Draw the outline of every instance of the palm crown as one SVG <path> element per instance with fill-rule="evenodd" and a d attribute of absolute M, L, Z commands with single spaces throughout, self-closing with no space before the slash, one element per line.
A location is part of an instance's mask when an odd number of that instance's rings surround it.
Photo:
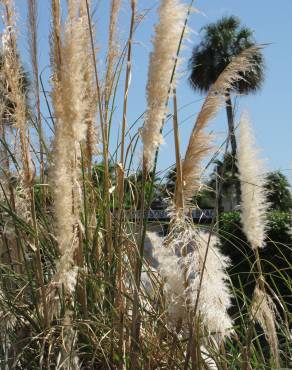
<path fill-rule="evenodd" d="M 206 92 L 230 62 L 233 57 L 238 55 L 244 50 L 255 45 L 255 41 L 253 37 L 253 31 L 248 28 L 241 26 L 239 18 L 231 16 L 229 17 L 224 17 L 217 22 L 208 25 L 202 28 L 204 32 L 204 36 L 200 44 L 194 48 L 189 63 L 191 74 L 189 79 L 191 84 L 194 89 L 202 92 Z M 242 94 L 246 94 L 258 90 L 261 86 L 264 76 L 264 64 L 262 52 L 258 51 L 254 53 L 254 66 L 249 72 L 245 74 L 245 78 L 239 82 L 234 86 L 234 90 Z"/>

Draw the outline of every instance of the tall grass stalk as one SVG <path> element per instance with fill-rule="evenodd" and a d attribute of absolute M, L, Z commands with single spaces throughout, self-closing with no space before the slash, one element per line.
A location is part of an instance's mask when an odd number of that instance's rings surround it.
<path fill-rule="evenodd" d="M 175 202 L 176 206 L 180 209 L 184 209 L 183 185 L 183 181 L 182 164 L 180 152 L 179 136 L 178 121 L 178 111 L 177 100 L 176 91 L 174 88 L 173 98 L 173 102 L 174 112 L 173 117 L 174 139 L 175 149 L 176 161 L 177 181 L 175 195 Z"/>
<path fill-rule="evenodd" d="M 267 294 L 265 287 L 265 279 L 263 273 L 259 252 L 259 248 L 263 248 L 267 229 L 267 212 L 269 205 L 267 201 L 267 192 L 265 188 L 264 168 L 263 161 L 258 158 L 258 149 L 255 148 L 255 140 L 247 114 L 241 116 L 240 127 L 240 136 L 238 156 L 238 165 L 241 184 L 241 195 L 242 219 L 243 229 L 252 248 L 255 254 L 258 276 L 251 309 L 254 317 L 261 325 L 269 342 L 275 363 L 277 368 L 280 366 L 278 348 L 278 341 L 276 332 L 274 307 L 271 299 Z"/>
<path fill-rule="evenodd" d="M 131 3 L 131 14 L 130 27 L 128 41 L 128 47 L 126 67 L 123 108 L 122 125 L 120 149 L 120 160 L 117 169 L 118 195 L 118 204 L 119 210 L 117 215 L 118 225 L 118 232 L 116 249 L 117 251 L 117 269 L 118 295 L 117 299 L 119 307 L 119 333 L 120 331 L 119 350 L 120 354 L 122 354 L 124 337 L 124 306 L 122 294 L 123 284 L 122 249 L 124 233 L 123 226 L 123 219 L 124 189 L 125 165 L 125 142 L 127 119 L 128 98 L 131 76 L 132 50 L 133 37 L 135 24 L 136 8 L 136 1 L 132 0 Z M 109 60 L 108 71 L 109 71 L 111 59 L 113 51 L 109 50 Z M 119 5 L 112 3 L 112 13 L 117 10 L 113 7 L 116 7 Z M 111 14 L 112 24 L 114 27 L 115 19 L 114 21 L 115 15 Z M 122 369 L 122 363 L 120 367 Z M 110 45 L 112 47 L 111 42 Z"/>
<path fill-rule="evenodd" d="M 75 1 L 68 1 L 68 18 L 64 26 L 63 34 L 60 39 L 61 44 L 60 53 L 61 65 L 57 66 L 58 60 L 52 59 L 54 71 L 58 71 L 53 78 L 53 88 L 52 95 L 56 119 L 56 128 L 54 166 L 51 175 L 51 180 L 55 188 L 54 197 L 57 223 L 59 247 L 61 255 L 56 277 L 58 284 L 64 285 L 68 294 L 72 294 L 72 287 L 74 290 L 74 276 L 76 272 L 76 264 L 74 260 L 74 254 L 77 247 L 80 211 L 82 202 L 80 187 L 80 161 L 81 157 L 80 148 L 81 142 L 85 140 L 87 112 L 90 106 L 86 92 L 87 84 L 86 75 L 89 61 L 86 52 L 87 31 L 86 26 L 86 17 L 80 13 L 80 8 Z M 53 57 L 59 57 L 55 51 L 60 46 L 54 45 L 52 53 Z M 71 274 L 71 282 L 67 285 L 68 274 Z M 75 42 L 76 38 L 80 40 L 81 45 Z M 79 58 L 84 58 L 81 64 Z M 59 30 L 54 30 L 55 35 Z"/>
<path fill-rule="evenodd" d="M 31 166 L 31 159 L 29 149 L 29 137 L 26 119 L 27 110 L 26 105 L 26 95 L 24 83 L 25 78 L 21 67 L 17 51 L 16 36 L 16 29 L 14 23 L 14 4 L 10 1 L 4 1 L 5 11 L 5 29 L 3 46 L 4 58 L 4 66 L 5 76 L 8 86 L 8 99 L 14 103 L 14 110 L 11 118 L 15 128 L 19 131 L 21 155 L 23 170 L 23 189 L 24 199 L 18 199 L 23 203 L 25 210 L 24 214 L 28 221 L 34 229 L 34 235 L 32 242 L 35 253 L 37 281 L 41 291 L 41 297 L 44 313 L 44 325 L 48 326 L 48 316 L 46 298 L 46 294 L 44 284 L 44 277 L 41 259 L 41 254 L 38 236 L 38 229 L 35 210 L 34 187 L 33 183 L 34 179 L 34 175 Z M 18 251 L 18 264 L 24 260 L 23 252 Z"/>
<path fill-rule="evenodd" d="M 112 261 L 112 232 L 111 221 L 112 219 L 110 211 L 110 197 L 109 190 L 110 186 L 109 181 L 109 159 L 108 126 L 108 122 L 104 120 L 102 105 L 102 95 L 100 83 L 98 75 L 96 57 L 93 34 L 93 29 L 92 25 L 89 5 L 89 1 L 85 0 L 86 4 L 86 9 L 88 25 L 91 47 L 92 61 L 94 68 L 95 81 L 96 87 L 96 91 L 98 106 L 99 118 L 101 127 L 102 137 L 103 152 L 104 172 L 104 189 L 103 187 L 105 206 L 105 231 L 106 229 L 105 235 L 106 243 L 105 248 L 106 260 L 106 264 L 110 264 Z"/>
<path fill-rule="evenodd" d="M 29 42 L 31 61 L 32 68 L 33 72 L 33 82 L 35 98 L 36 110 L 36 115 L 38 132 L 39 138 L 39 145 L 40 167 L 40 183 L 44 184 L 45 180 L 44 173 L 44 143 L 42 121 L 40 103 L 40 95 L 39 78 L 38 55 L 37 29 L 37 13 L 38 15 L 37 2 L 34 0 L 28 0 L 28 34 L 30 35 Z"/>
<path fill-rule="evenodd" d="M 153 42 L 154 49 L 150 57 L 148 70 L 147 99 L 148 108 L 142 134 L 143 148 L 142 181 L 141 206 L 141 215 L 148 211 L 152 198 L 153 184 L 155 175 L 159 144 L 161 143 L 161 132 L 164 122 L 165 114 L 168 104 L 169 96 L 175 83 L 175 76 L 180 50 L 187 25 L 187 21 L 190 13 L 190 8 L 193 2 L 192 0 L 188 9 L 176 0 L 162 0 L 159 9 L 159 21 L 156 27 Z M 140 245 L 135 272 L 135 281 L 134 302 L 132 320 L 131 369 L 136 368 L 136 354 L 138 346 L 140 327 L 138 309 L 138 296 L 140 288 L 141 271 L 142 267 L 144 243 L 146 233 L 147 215 L 146 220 L 140 222 L 139 237 Z M 144 190 L 146 181 L 150 170 L 154 165 L 152 181 L 148 199 L 148 204 L 145 204 L 145 195 Z M 173 28 L 171 22 L 175 20 L 175 27 Z"/>

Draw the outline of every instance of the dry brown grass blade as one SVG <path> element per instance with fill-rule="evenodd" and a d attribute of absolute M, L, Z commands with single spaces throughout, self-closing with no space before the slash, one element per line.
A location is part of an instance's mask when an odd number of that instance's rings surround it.
<path fill-rule="evenodd" d="M 40 170 L 40 181 L 43 185 L 44 181 L 44 150 L 43 146 L 44 138 L 43 133 L 41 112 L 40 103 L 39 73 L 38 58 L 38 53 L 37 30 L 37 15 L 38 11 L 37 4 L 36 0 L 28 0 L 28 26 L 29 44 L 31 61 L 33 72 L 33 83 L 35 99 L 36 108 L 36 112 L 38 131 L 39 140 Z M 44 197 L 42 200 L 44 201 Z"/>
<path fill-rule="evenodd" d="M 211 149 L 211 137 L 207 134 L 204 131 L 208 123 L 217 113 L 220 108 L 225 102 L 225 95 L 232 87 L 235 82 L 244 79 L 244 74 L 254 67 L 254 55 L 262 47 L 258 46 L 254 46 L 247 49 L 233 59 L 221 74 L 211 88 L 205 100 L 201 110 L 198 116 L 190 138 L 183 165 L 184 197 L 185 195 L 186 200 L 191 198 L 200 189 L 201 185 L 200 177 L 201 171 L 201 160 L 207 155 Z"/>
<path fill-rule="evenodd" d="M 178 113 L 177 102 L 176 89 L 174 89 L 173 96 L 174 115 L 173 116 L 174 138 L 175 149 L 176 159 L 176 165 L 177 177 L 175 193 L 175 203 L 177 207 L 183 209 L 184 207 L 183 187 L 182 168 L 182 163 L 180 153 L 179 137 L 178 122 Z"/>
<path fill-rule="evenodd" d="M 50 36 L 51 42 L 51 57 L 50 55 L 52 69 L 54 73 L 54 78 L 60 80 L 60 76 L 61 56 L 61 52 L 62 48 L 61 41 L 61 33 L 62 35 L 61 26 L 61 17 L 60 0 L 52 0 L 51 4 L 52 20 L 52 25 L 51 38 Z"/>

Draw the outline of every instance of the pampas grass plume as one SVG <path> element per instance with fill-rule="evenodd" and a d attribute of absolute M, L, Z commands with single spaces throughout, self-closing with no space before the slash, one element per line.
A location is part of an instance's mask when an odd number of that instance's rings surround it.
<path fill-rule="evenodd" d="M 256 321 L 258 321 L 262 328 L 270 346 L 271 350 L 277 369 L 281 368 L 280 367 L 278 341 L 275 322 L 276 322 L 276 319 L 274 311 L 274 304 L 271 298 L 257 285 L 254 291 L 251 309 L 253 315 Z"/>
<path fill-rule="evenodd" d="M 264 165 L 263 160 L 258 157 L 259 150 L 255 146 L 255 140 L 247 113 L 241 115 L 238 151 L 238 166 L 241 185 L 241 216 L 243 229 L 250 244 L 255 253 L 260 275 L 261 271 L 258 249 L 264 246 L 267 224 L 267 210 L 269 206 L 267 199 L 267 192 L 265 188 Z M 266 337 L 271 349 L 277 368 L 279 368 L 279 357 L 278 342 L 275 324 L 276 320 L 273 308 L 273 304 L 272 300 L 265 291 L 264 284 L 264 276 L 259 277 L 261 284 L 257 284 L 254 291 L 251 310 L 254 317 L 259 323 L 263 329 Z"/>
<path fill-rule="evenodd" d="M 88 24 L 84 8 L 76 0 L 69 0 L 68 5 L 68 18 L 65 24 L 62 38 L 56 37 L 52 46 L 52 58 L 54 75 L 52 96 L 56 119 L 56 129 L 54 159 L 54 166 L 51 177 L 54 188 L 54 194 L 57 235 L 61 255 L 56 276 L 59 282 L 66 285 L 62 278 L 67 276 L 67 272 L 74 267 L 74 251 L 77 245 L 76 231 L 78 227 L 81 198 L 81 194 L 79 182 L 80 178 L 80 159 L 81 155 L 80 146 L 86 138 L 87 124 L 89 117 L 93 116 L 90 110 L 93 106 L 90 94 L 90 88 L 93 84 L 93 71 L 91 67 L 88 38 Z M 55 22 L 53 34 L 60 34 L 59 23 Z M 53 12 L 59 13 L 58 3 L 54 1 Z M 54 43 L 62 41 L 61 48 Z M 61 61 L 61 66 L 57 64 Z"/>
<path fill-rule="evenodd" d="M 193 308 L 197 305 L 198 311 L 200 315 L 202 324 L 209 333 L 216 334 L 223 338 L 231 333 L 232 321 L 227 312 L 231 304 L 231 298 L 228 285 L 227 286 L 228 276 L 225 270 L 229 264 L 229 259 L 222 255 L 218 247 L 219 243 L 218 239 L 212 235 L 209 241 L 209 234 L 195 229 L 191 224 L 184 224 L 185 227 L 179 230 L 173 230 L 174 236 L 166 247 L 163 240 L 154 234 L 150 235 L 155 257 L 158 263 L 157 270 L 163 278 L 165 282 L 164 289 L 167 301 L 167 309 L 171 320 L 177 322 L 180 320 L 184 321 L 187 316 L 187 301 L 189 308 Z M 197 304 L 197 293 L 200 288 L 199 300 Z M 207 256 L 205 266 L 203 262 L 207 251 Z M 202 275 L 202 285 L 199 284 Z"/>
<path fill-rule="evenodd" d="M 265 186 L 265 178 L 263 174 L 264 170 L 264 161 L 258 157 L 259 150 L 255 146 L 255 141 L 251 126 L 247 114 L 242 114 L 240 122 L 240 128 L 238 148 L 238 166 L 241 185 L 241 218 L 244 232 L 253 249 L 263 247 L 264 243 L 267 221 L 266 215 L 268 207 Z"/>
<path fill-rule="evenodd" d="M 148 170 L 152 165 L 155 152 L 157 148 L 162 142 L 162 137 L 161 130 L 166 111 L 166 105 L 167 99 L 170 89 L 170 84 L 175 62 L 176 55 L 181 35 L 183 30 L 185 17 L 187 13 L 186 8 L 179 0 L 162 0 L 159 9 L 159 22 L 156 26 L 153 44 L 154 49 L 150 57 L 147 88 L 147 109 L 146 118 L 142 134 L 142 138 L 144 146 L 144 159 Z M 173 81 L 173 86 L 175 85 L 175 81 Z"/>
<path fill-rule="evenodd" d="M 27 111 L 26 104 L 27 103 L 26 99 L 24 81 L 25 81 L 23 72 L 19 58 L 17 48 L 17 30 L 15 26 L 15 10 L 13 0 L 6 0 L 1 2 L 4 9 L 5 16 L 3 16 L 5 28 L 2 37 L 3 59 L 3 70 L 8 88 L 6 88 L 7 97 L 14 105 L 14 109 L 11 115 L 11 120 L 18 131 L 19 129 L 19 135 L 21 151 L 21 156 L 23 167 L 23 178 L 25 187 L 29 188 L 32 179 L 31 162 L 28 139 L 27 119 L 26 115 Z"/>
<path fill-rule="evenodd" d="M 109 30 L 108 46 L 107 61 L 107 67 L 105 79 L 105 100 L 107 104 L 109 99 L 113 83 L 114 75 L 114 69 L 115 63 L 119 53 L 117 38 L 117 23 L 120 6 L 120 0 L 112 0 L 111 3 L 110 19 Z"/>
<path fill-rule="evenodd" d="M 211 143 L 211 136 L 204 132 L 210 120 L 214 118 L 221 106 L 225 104 L 226 92 L 231 89 L 234 83 L 243 79 L 246 73 L 253 68 L 254 64 L 253 56 L 259 49 L 259 47 L 255 46 L 247 49 L 233 59 L 225 69 L 219 76 L 211 88 L 205 100 L 201 110 L 197 118 L 191 135 L 183 164 L 183 172 L 184 194 L 186 201 L 193 197 L 198 192 L 202 185 L 200 178 L 202 173 L 201 164 L 202 159 L 210 152 L 212 146 Z"/>
<path fill-rule="evenodd" d="M 219 241 L 215 235 L 209 236 L 209 233 L 195 230 L 193 234 L 196 248 L 190 256 L 190 261 L 188 271 L 190 283 L 190 294 L 192 298 L 192 304 L 195 308 L 197 297 L 197 293 L 200 288 L 200 292 L 197 304 L 198 310 L 202 319 L 202 323 L 207 331 L 212 334 L 216 334 L 221 338 L 230 334 L 232 326 L 232 321 L 227 312 L 231 305 L 231 297 L 228 284 L 229 279 L 227 274 L 226 269 L 230 264 L 229 258 L 223 255 L 219 248 Z M 202 275 L 202 282 L 201 286 L 198 284 Z M 203 265 L 206 252 L 207 254 L 205 265 Z"/>
<path fill-rule="evenodd" d="M 183 272 L 180 265 L 180 259 L 176 252 L 174 244 L 167 247 L 167 248 L 163 246 L 163 238 L 158 237 L 155 233 L 147 233 L 152 245 L 153 254 L 158 264 L 157 268 L 164 282 L 164 286 L 163 286 L 166 299 L 167 311 L 170 318 L 171 322 L 176 323 L 184 318 L 186 313 L 186 301 Z"/>

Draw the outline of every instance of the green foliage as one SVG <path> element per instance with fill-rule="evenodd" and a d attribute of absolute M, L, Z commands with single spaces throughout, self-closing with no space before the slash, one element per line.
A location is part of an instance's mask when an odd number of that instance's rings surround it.
<path fill-rule="evenodd" d="M 286 322 L 286 328 L 279 330 L 278 335 L 281 349 L 283 347 L 282 358 L 288 369 L 291 351 L 287 345 L 287 336 L 289 323 L 285 312 L 291 312 L 292 276 L 291 270 L 292 250 L 292 240 L 290 232 L 292 225 L 292 221 L 291 214 L 287 212 L 270 211 L 268 215 L 268 222 L 269 228 L 267 234 L 265 248 L 260 249 L 260 258 L 264 276 L 269 292 L 274 292 L 272 295 L 275 306 L 278 311 L 278 318 Z M 235 296 L 230 314 L 234 317 L 236 332 L 240 339 L 241 343 L 247 343 L 246 332 L 249 319 L 249 306 L 252 299 L 255 285 L 258 275 L 254 253 L 253 253 L 242 230 L 240 216 L 240 212 L 225 212 L 220 215 L 220 223 L 219 234 L 223 252 L 231 258 L 231 265 L 229 269 L 229 273 L 231 280 L 231 285 Z M 254 335 L 256 339 L 254 343 L 256 350 L 254 355 L 258 356 L 260 352 L 265 359 L 269 356 L 268 346 L 261 328 L 257 324 L 254 329 Z M 256 359 L 253 368 L 274 368 L 269 365 L 265 367 L 263 359 Z M 234 341 L 229 344 L 231 351 L 239 353 L 240 347 Z"/>
<path fill-rule="evenodd" d="M 216 194 L 212 189 L 208 188 L 203 188 L 199 193 L 193 200 L 194 204 L 197 204 L 200 209 L 213 209 L 214 207 L 214 205 Z"/>
<path fill-rule="evenodd" d="M 289 304 L 288 295 L 287 284 L 282 281 L 283 278 L 289 280 L 289 275 L 291 278 L 292 239 L 291 235 L 292 225 L 292 218 L 290 213 L 275 211 L 268 212 L 268 227 L 266 241 L 266 246 L 260 250 L 260 254 L 263 264 L 264 271 L 267 281 L 277 290 L 281 291 L 281 296 L 285 296 L 285 304 Z M 220 215 L 220 226 L 219 231 L 223 251 L 232 259 L 232 265 L 230 271 L 233 284 L 239 289 L 241 285 L 245 290 L 245 294 L 250 297 L 253 290 L 255 279 L 252 275 L 255 258 L 250 246 L 242 230 L 240 216 L 240 212 L 225 212 Z"/>
<path fill-rule="evenodd" d="M 270 211 L 268 214 L 268 229 L 266 241 L 268 245 L 271 242 L 281 243 L 290 245 L 292 241 L 290 231 L 292 227 L 292 220 L 291 213 L 278 211 Z M 223 245 L 227 243 L 224 237 L 228 235 L 235 238 L 232 240 L 228 239 L 228 243 L 235 242 L 236 239 L 242 243 L 247 243 L 247 241 L 242 230 L 241 225 L 241 221 L 240 212 L 235 211 L 233 212 L 225 212 L 220 215 L 220 231 Z"/>
<path fill-rule="evenodd" d="M 284 174 L 279 171 L 269 172 L 266 178 L 267 183 L 266 184 L 266 188 L 268 192 L 268 200 L 270 203 L 272 209 L 281 211 L 286 212 L 290 211 L 292 208 L 292 200 L 289 183 L 287 179 Z"/>
<path fill-rule="evenodd" d="M 271 240 L 290 244 L 291 242 L 291 237 L 290 233 L 292 225 L 292 220 L 291 213 L 287 212 L 275 211 L 273 211 L 269 213 L 269 234 L 268 234 Z"/>

